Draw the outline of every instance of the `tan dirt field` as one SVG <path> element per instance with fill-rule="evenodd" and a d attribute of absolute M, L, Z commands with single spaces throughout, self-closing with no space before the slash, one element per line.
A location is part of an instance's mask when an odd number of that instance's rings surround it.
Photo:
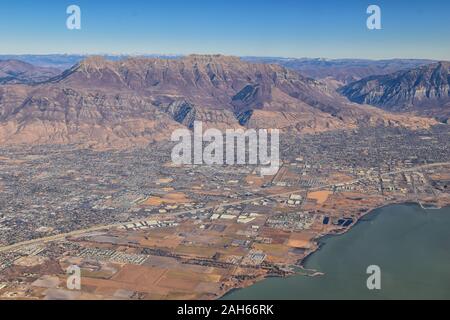
<path fill-rule="evenodd" d="M 184 193 L 179 193 L 175 192 L 173 193 L 169 193 L 163 196 L 164 197 L 153 196 L 142 202 L 141 205 L 146 206 L 159 206 L 163 204 L 176 204 L 185 203 L 189 202 L 189 200 Z"/>
<path fill-rule="evenodd" d="M 334 193 L 330 191 L 315 191 L 317 192 L 312 192 L 308 194 L 308 199 L 316 200 L 318 204 L 324 204 L 327 200 L 330 195 Z"/>

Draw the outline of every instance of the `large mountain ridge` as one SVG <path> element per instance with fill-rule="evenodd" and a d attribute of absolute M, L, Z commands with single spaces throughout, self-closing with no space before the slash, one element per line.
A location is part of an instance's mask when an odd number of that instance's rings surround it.
<path fill-rule="evenodd" d="M 365 125 L 405 126 L 413 129 L 428 127 L 435 122 L 429 119 L 398 114 L 392 114 L 370 106 L 352 103 L 325 84 L 276 64 L 251 63 L 236 57 L 217 55 L 192 55 L 177 59 L 145 58 L 130 58 L 118 61 L 110 61 L 101 57 L 89 57 L 60 74 L 38 84 L 9 84 L 0 86 L 0 144 L 31 143 L 80 143 L 84 145 L 116 147 L 133 146 L 168 138 L 174 128 L 192 127 L 194 120 L 203 121 L 206 127 L 229 128 L 275 128 L 291 132 L 312 133 L 331 130 L 350 129 Z"/>
<path fill-rule="evenodd" d="M 371 76 L 350 84 L 339 89 L 339 92 L 348 97 L 351 101 L 362 104 L 370 104 L 389 111 L 406 112 L 415 112 L 419 114 L 446 118 L 450 117 L 450 62 L 439 62 L 403 71 L 399 71 L 391 74 L 380 76 Z"/>

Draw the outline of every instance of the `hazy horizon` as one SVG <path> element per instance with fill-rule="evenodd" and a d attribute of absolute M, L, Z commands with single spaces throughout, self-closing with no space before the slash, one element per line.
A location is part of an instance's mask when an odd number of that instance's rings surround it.
<path fill-rule="evenodd" d="M 110 57 L 170 57 L 177 58 L 186 57 L 192 55 L 200 55 L 213 56 L 217 55 L 242 58 L 271 59 L 301 60 L 313 60 L 336 61 L 354 60 L 369 61 L 379 61 L 402 60 L 446 61 L 450 61 L 450 59 L 437 59 L 414 57 L 390 57 L 377 59 L 377 58 L 354 57 L 332 58 L 321 56 L 305 56 L 301 57 L 279 56 L 249 55 L 224 54 L 222 53 L 198 53 L 196 52 L 184 54 L 170 53 L 102 53 L 104 52 L 96 53 L 97 52 L 91 53 L 4 53 L 0 52 L 0 58 L 5 57 L 9 57 L 32 56 L 36 57 L 65 56 L 69 57 L 72 56 L 87 57 L 91 56 Z"/>

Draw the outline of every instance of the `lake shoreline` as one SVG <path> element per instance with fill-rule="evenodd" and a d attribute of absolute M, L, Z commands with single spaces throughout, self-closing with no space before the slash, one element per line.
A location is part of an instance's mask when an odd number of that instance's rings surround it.
<path fill-rule="evenodd" d="M 365 220 L 364 218 L 375 214 L 379 214 L 378 210 L 399 205 L 413 205 L 418 207 L 422 210 L 429 211 L 434 211 L 440 209 L 445 209 L 450 207 L 450 203 L 446 203 L 440 208 L 424 208 L 422 204 L 418 201 L 404 201 L 397 201 L 387 204 L 380 205 L 363 212 L 359 218 L 351 225 L 346 229 L 329 233 L 320 234 L 313 238 L 313 240 L 316 246 L 308 252 L 306 256 L 300 260 L 295 266 L 305 271 L 305 274 L 297 272 L 284 276 L 266 276 L 256 279 L 249 285 L 233 288 L 222 295 L 217 299 L 222 299 L 237 291 L 250 287 L 259 282 L 272 278 L 286 279 L 298 275 L 300 276 L 311 277 L 323 276 L 325 273 L 312 269 L 308 269 L 305 265 L 309 259 L 323 249 L 326 244 L 324 240 L 335 237 L 338 237 L 346 234 L 356 226 L 364 222 L 371 221 L 376 217 Z M 308 274 L 308 272 L 312 272 L 312 274 Z"/>

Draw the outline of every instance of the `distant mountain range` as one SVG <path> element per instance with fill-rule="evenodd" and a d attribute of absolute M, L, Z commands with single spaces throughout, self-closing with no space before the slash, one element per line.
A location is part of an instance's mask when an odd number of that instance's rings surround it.
<path fill-rule="evenodd" d="M 279 65 L 248 62 L 236 57 L 193 55 L 175 59 L 147 58 L 132 58 L 113 61 L 100 57 L 90 57 L 78 63 L 66 71 L 39 84 L 0 84 L 0 144 L 31 143 L 81 143 L 85 145 L 112 147 L 132 146 L 169 137 L 173 129 L 181 127 L 191 127 L 194 120 L 201 120 L 208 126 L 223 128 L 276 128 L 291 132 L 315 132 L 380 125 L 425 128 L 436 123 L 432 120 L 408 115 L 394 114 L 369 106 L 350 102 L 326 84 L 302 75 Z"/>
<path fill-rule="evenodd" d="M 91 55 L 83 54 L 50 54 L 42 55 L 25 54 L 21 55 L 0 55 L 0 60 L 19 60 L 33 65 L 39 67 L 47 67 L 59 69 L 61 71 L 71 68 L 71 67 L 89 57 Z M 111 61 L 116 61 L 126 59 L 132 57 L 129 55 L 115 55 L 107 54 L 105 55 L 100 55 L 104 58 Z M 139 56 L 145 58 L 158 58 L 169 59 L 182 57 L 179 55 L 167 55 L 150 54 Z"/>
<path fill-rule="evenodd" d="M 346 96 L 352 101 L 363 104 L 370 104 L 384 109 L 389 111 L 410 112 L 416 112 L 420 114 L 434 116 L 446 121 L 450 116 L 450 62 L 439 62 L 404 71 L 401 71 L 386 75 L 380 76 L 371 76 L 350 84 L 339 89 L 339 92 Z"/>
<path fill-rule="evenodd" d="M 305 76 L 320 80 L 331 78 L 343 84 L 347 84 L 369 76 L 390 74 L 397 71 L 410 69 L 435 62 L 431 60 L 417 59 L 400 59 L 378 60 L 356 59 L 324 59 L 318 58 L 314 59 L 308 58 L 297 59 L 281 58 L 270 58 L 246 57 L 245 60 L 254 62 L 265 63 L 273 63 L 281 65 L 292 70 L 297 71 Z"/>
<path fill-rule="evenodd" d="M 45 67 L 39 67 L 22 61 L 16 60 L 5 60 L 0 62 L 0 84 L 29 84 L 42 82 L 46 81 L 60 73 L 61 71 L 55 68 Z"/>
<path fill-rule="evenodd" d="M 357 59 L 333 59 L 311 58 L 302 58 L 298 59 L 292 58 L 264 57 L 241 57 L 243 61 L 268 64 L 277 64 L 298 72 L 305 76 L 318 80 L 331 78 L 339 82 L 341 85 L 356 81 L 369 76 L 390 74 L 397 71 L 411 69 L 422 65 L 426 65 L 437 61 L 418 59 L 399 59 L 379 60 Z M 32 64 L 39 67 L 47 67 L 56 68 L 62 71 L 70 68 L 74 65 L 89 57 L 89 55 L 54 54 L 52 55 L 0 55 L 0 60 L 18 60 Z M 139 56 L 133 58 L 149 58 L 172 59 L 178 59 L 184 57 L 181 55 L 167 55 L 150 54 Z M 132 58 L 134 56 L 126 55 L 101 55 L 105 60 L 116 61 Z"/>

